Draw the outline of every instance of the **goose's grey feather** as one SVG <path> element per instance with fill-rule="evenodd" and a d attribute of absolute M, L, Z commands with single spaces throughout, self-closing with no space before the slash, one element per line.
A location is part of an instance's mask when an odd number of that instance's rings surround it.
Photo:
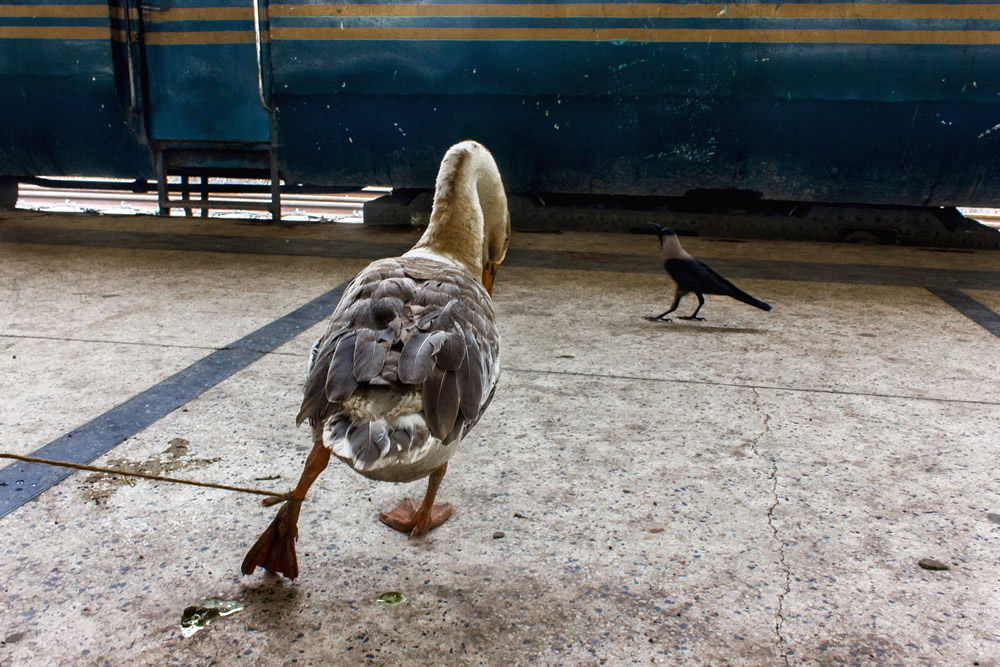
<path fill-rule="evenodd" d="M 482 398 L 483 394 L 483 371 L 480 351 L 471 330 L 466 330 L 464 334 L 465 338 L 465 356 L 461 366 L 458 370 L 458 383 L 462 390 L 460 397 L 460 409 L 466 420 L 471 421 L 484 409 Z"/>
<path fill-rule="evenodd" d="M 388 453 L 392 454 L 396 452 L 406 452 L 416 449 L 420 449 L 426 442 L 430 435 L 429 429 L 421 426 L 417 426 L 411 429 L 405 428 L 400 428 L 392 430 L 390 437 L 390 449 Z"/>
<path fill-rule="evenodd" d="M 436 357 L 436 365 L 440 368 L 453 371 L 458 370 L 462 363 L 466 353 L 466 340 L 461 330 L 446 333 L 442 346 Z"/>
<path fill-rule="evenodd" d="M 326 375 L 325 392 L 327 400 L 332 403 L 342 402 L 351 396 L 357 388 L 358 383 L 353 373 L 353 363 L 355 351 L 355 342 L 357 335 L 353 332 L 348 332 L 337 339 L 330 360 Z"/>
<path fill-rule="evenodd" d="M 354 378 L 358 383 L 367 382 L 380 375 L 388 355 L 388 347 L 393 337 L 390 331 L 377 331 L 370 329 L 360 329 L 357 333 L 352 369 Z"/>
<path fill-rule="evenodd" d="M 436 364 L 435 358 L 447 339 L 447 333 L 439 331 L 427 333 L 419 333 L 413 334 L 404 346 L 399 357 L 398 375 L 402 383 L 414 385 L 422 384 L 430 374 Z"/>
<path fill-rule="evenodd" d="M 327 420 L 326 428 L 330 435 L 331 440 L 338 440 L 345 437 L 351 425 L 350 417 L 342 411 Z"/>
<path fill-rule="evenodd" d="M 454 427 L 459 411 L 459 399 L 458 376 L 455 371 L 437 368 L 423 384 L 423 393 L 425 416 L 426 421 L 432 435 L 442 440 L 446 439 Z"/>
<path fill-rule="evenodd" d="M 405 302 L 413 299 L 414 293 L 412 282 L 399 278 L 388 278 L 378 282 L 371 297 L 376 301 L 389 298 L 393 298 Z"/>
<path fill-rule="evenodd" d="M 366 467 L 372 466 L 390 447 L 390 441 L 388 429 L 385 425 L 379 422 L 354 422 L 347 431 L 347 436 L 349 440 L 353 459 Z"/>

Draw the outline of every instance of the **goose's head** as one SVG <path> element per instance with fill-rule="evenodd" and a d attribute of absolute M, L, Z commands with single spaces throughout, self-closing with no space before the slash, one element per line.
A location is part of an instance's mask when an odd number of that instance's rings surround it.
<path fill-rule="evenodd" d="M 493 284 L 498 267 L 504 260 L 509 246 L 511 231 L 510 217 L 506 202 L 506 197 L 503 197 L 499 211 L 487 211 L 484 207 L 483 262 L 482 283 L 492 297 Z"/>
<path fill-rule="evenodd" d="M 430 252 L 459 263 L 478 276 L 481 272 L 483 284 L 491 295 L 497 267 L 505 258 L 511 234 L 510 218 L 507 201 L 499 171 L 493 157 L 485 147 L 475 141 L 464 141 L 451 147 L 444 156 L 438 174 L 429 226 L 420 240 L 411 252 Z"/>

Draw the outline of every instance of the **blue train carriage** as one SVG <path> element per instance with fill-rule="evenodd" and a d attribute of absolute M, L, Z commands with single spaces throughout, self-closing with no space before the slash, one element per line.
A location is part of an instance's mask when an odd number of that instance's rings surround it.
<path fill-rule="evenodd" d="M 110 5 L 0 2 L 0 94 L 6 102 L 0 138 L 0 174 L 152 177 L 171 155 L 175 168 L 260 169 L 269 165 L 290 183 L 338 186 L 385 184 L 400 188 L 429 188 L 442 150 L 459 139 L 477 137 L 496 154 L 510 192 L 682 195 L 693 190 L 744 190 L 771 199 L 916 205 L 997 204 L 1000 114 L 1000 5 L 989 3 L 863 3 L 489 2 L 278 3 L 255 0 L 195 2 L 188 0 L 116 0 Z"/>
<path fill-rule="evenodd" d="M 497 154 L 508 187 L 515 191 L 679 195 L 699 189 L 740 189 L 779 199 L 919 205 L 997 204 L 1000 187 L 1000 5 L 992 3 L 834 2 L 745 3 L 611 2 L 500 2 L 487 3 L 279 3 L 269 6 L 274 94 L 287 168 L 297 181 L 318 182 L 348 181 L 360 168 L 365 180 L 405 187 L 430 187 L 431 166 L 445 145 L 464 137 L 478 137 Z"/>

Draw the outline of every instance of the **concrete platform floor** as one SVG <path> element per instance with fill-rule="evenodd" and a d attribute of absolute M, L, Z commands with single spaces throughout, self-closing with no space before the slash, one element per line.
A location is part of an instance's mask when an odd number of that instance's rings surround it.
<path fill-rule="evenodd" d="M 324 664 L 999 664 L 1000 649 L 1000 252 L 683 239 L 686 248 L 775 309 L 768 314 L 721 297 L 708 297 L 704 322 L 649 323 L 641 317 L 666 310 L 673 288 L 659 268 L 653 236 L 516 234 L 495 295 L 503 337 L 503 376 L 494 403 L 453 460 L 439 496 L 458 508 L 449 523 L 415 541 L 378 524 L 377 513 L 425 486 L 372 483 L 338 464 L 323 473 L 303 507 L 298 545 L 301 576 L 293 583 L 263 574 L 240 576 L 241 557 L 274 515 L 256 496 L 78 471 L 59 482 L 47 467 L 14 463 L 0 471 L 2 593 L 0 665 Z M 309 445 L 307 432 L 293 427 L 306 354 L 344 283 L 369 260 L 407 248 L 417 233 L 338 226 L 277 227 L 173 219 L 17 214 L 0 217 L 0 450 L 96 458 L 95 464 L 284 492 L 295 483 Z M 246 607 L 185 638 L 179 626 L 184 609 L 210 598 L 241 602 Z M 389 590 L 406 596 L 394 607 L 375 602 Z M 941 572 L 919 567 L 924 557 L 948 564 Z M 47 481 L 57 483 L 21 505 Z"/>

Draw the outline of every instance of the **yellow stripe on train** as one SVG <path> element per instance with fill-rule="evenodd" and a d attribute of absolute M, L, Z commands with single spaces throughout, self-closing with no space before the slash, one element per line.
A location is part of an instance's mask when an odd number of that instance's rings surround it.
<path fill-rule="evenodd" d="M 893 4 L 843 3 L 819 4 L 791 3 L 777 4 L 741 3 L 698 3 L 694 4 L 654 3 L 490 4 L 465 3 L 461 4 L 270 4 L 269 12 L 272 17 L 464 17 L 579 18 L 731 18 L 818 19 L 888 19 L 911 20 L 942 19 L 987 20 L 1000 19 L 1000 4 L 919 4 L 899 3 Z"/>
<path fill-rule="evenodd" d="M 736 43 L 891 44 L 1000 45 L 1000 31 L 857 30 L 853 29 L 820 30 L 712 29 L 635 29 L 619 28 L 597 29 L 499 28 L 296 28 L 271 27 L 271 40 L 312 40 L 491 41 L 560 41 L 603 42 L 618 41 L 672 43 L 689 42 L 700 43 L 717 42 Z"/>

